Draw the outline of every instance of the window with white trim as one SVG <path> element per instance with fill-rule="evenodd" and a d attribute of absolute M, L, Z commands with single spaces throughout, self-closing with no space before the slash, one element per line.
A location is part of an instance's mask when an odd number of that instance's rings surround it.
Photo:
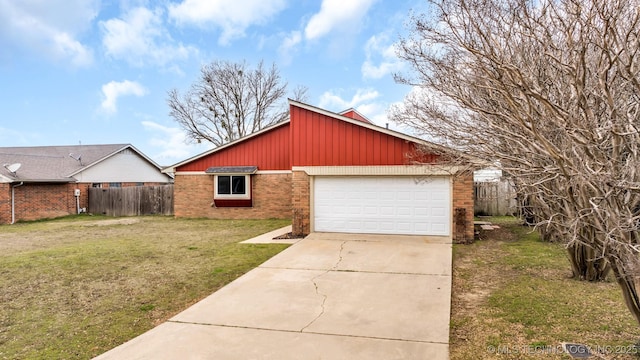
<path fill-rule="evenodd" d="M 250 199 L 250 175 L 243 174 L 233 175 L 232 174 L 228 175 L 215 175 L 215 192 L 214 199 Z"/>

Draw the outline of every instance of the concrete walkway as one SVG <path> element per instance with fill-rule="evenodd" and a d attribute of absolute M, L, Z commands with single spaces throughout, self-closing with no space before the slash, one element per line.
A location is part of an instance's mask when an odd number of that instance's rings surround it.
<path fill-rule="evenodd" d="M 300 240 L 299 238 L 289 239 L 275 239 L 275 238 L 288 233 L 292 231 L 292 225 L 289 225 L 282 228 L 278 229 L 272 231 L 241 242 L 239 243 L 248 244 L 264 244 L 268 243 L 291 244 L 295 243 Z"/>
<path fill-rule="evenodd" d="M 451 285 L 451 239 L 446 237 L 430 237 L 315 233 L 300 241 L 188 309 L 152 330 L 96 358 L 101 359 L 412 359 L 448 359 L 448 347 Z"/>

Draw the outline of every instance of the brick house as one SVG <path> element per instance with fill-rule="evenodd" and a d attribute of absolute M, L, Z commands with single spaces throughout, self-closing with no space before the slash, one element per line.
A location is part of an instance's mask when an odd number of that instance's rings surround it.
<path fill-rule="evenodd" d="M 339 114 L 290 100 L 290 119 L 168 167 L 162 171 L 175 174 L 174 209 L 176 217 L 201 217 L 226 219 L 247 218 L 292 218 L 294 235 L 302 235 L 315 232 L 381 233 L 454 236 L 459 242 L 473 238 L 473 174 L 458 174 L 460 168 L 441 162 L 441 148 L 417 138 L 374 125 L 353 109 Z"/>
<path fill-rule="evenodd" d="M 163 184 L 174 182 L 172 177 L 161 172 L 161 167 L 130 144 L 109 144 L 104 145 L 49 146 L 31 147 L 0 147 L 0 203 L 0 224 L 11 224 L 21 220 L 32 220 L 57 217 L 77 213 L 79 209 L 86 209 L 88 205 L 88 187 L 116 187 Z"/>

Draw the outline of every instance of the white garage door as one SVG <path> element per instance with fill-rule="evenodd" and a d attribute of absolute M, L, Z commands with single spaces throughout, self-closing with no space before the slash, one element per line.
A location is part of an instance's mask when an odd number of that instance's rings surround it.
<path fill-rule="evenodd" d="M 353 177 L 345 177 L 335 176 L 325 177 L 317 176 L 314 183 L 314 230 L 320 232 L 334 232 L 423 235 L 450 235 L 451 211 L 450 183 L 448 177 L 416 178 L 410 176 L 378 177 L 373 176 Z"/>

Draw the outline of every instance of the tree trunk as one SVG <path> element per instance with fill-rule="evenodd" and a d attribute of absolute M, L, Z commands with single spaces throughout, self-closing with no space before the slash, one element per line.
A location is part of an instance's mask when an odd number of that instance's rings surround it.
<path fill-rule="evenodd" d="M 567 247 L 569 261 L 570 261 L 574 278 L 593 282 L 606 280 L 605 279 L 611 268 L 606 260 L 601 256 L 597 255 L 593 248 L 584 244 L 576 243 Z"/>
<path fill-rule="evenodd" d="M 617 258 L 610 256 L 609 259 L 613 272 L 615 275 L 617 283 L 620 285 L 625 303 L 637 322 L 640 324 L 640 299 L 638 296 L 635 279 L 631 276 L 627 274 L 631 273 L 624 268 L 624 263 Z"/>

